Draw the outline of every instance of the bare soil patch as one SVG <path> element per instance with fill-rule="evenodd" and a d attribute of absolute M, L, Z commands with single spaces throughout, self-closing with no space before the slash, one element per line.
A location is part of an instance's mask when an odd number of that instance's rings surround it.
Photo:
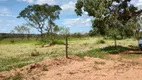
<path fill-rule="evenodd" d="M 6 72 L 1 72 L 0 75 L 0 80 L 2 80 L 6 79 L 6 77 L 10 79 L 11 78 L 17 76 L 16 74 L 18 74 L 21 76 L 22 80 L 142 80 L 142 64 L 140 61 L 128 60 L 108 60 L 97 58 L 85 57 L 82 59 L 78 57 L 72 57 L 69 59 L 64 58 L 50 59 L 44 60 L 44 61 L 29 65 L 19 69 L 14 69 L 10 71 Z"/>

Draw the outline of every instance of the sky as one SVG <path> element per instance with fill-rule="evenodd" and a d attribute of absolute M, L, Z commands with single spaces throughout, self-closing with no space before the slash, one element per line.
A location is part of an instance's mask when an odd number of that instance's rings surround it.
<path fill-rule="evenodd" d="M 50 5 L 59 5 L 62 9 L 61 13 L 60 14 L 60 19 L 56 20 L 55 23 L 59 26 L 69 27 L 70 28 L 70 32 L 73 33 L 78 32 L 85 33 L 90 31 L 91 29 L 91 20 L 92 18 L 88 16 L 86 12 L 83 13 L 83 16 L 77 16 L 75 12 L 74 13 L 75 5 L 75 4 L 77 0 L 0 0 L 0 33 L 8 33 L 12 31 L 10 30 L 13 30 L 15 26 L 21 25 L 27 23 L 24 19 L 20 18 L 22 19 L 17 18 L 17 17 L 21 11 L 29 5 L 36 4 L 44 4 L 46 3 Z M 132 0 L 132 2 L 131 3 L 138 7 L 140 10 L 142 7 L 142 0 Z M 36 29 L 32 28 L 31 29 L 30 33 L 38 33 L 38 31 Z"/>

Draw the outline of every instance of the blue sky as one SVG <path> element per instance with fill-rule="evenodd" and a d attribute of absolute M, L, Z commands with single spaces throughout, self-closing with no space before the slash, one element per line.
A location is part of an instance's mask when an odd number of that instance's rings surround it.
<path fill-rule="evenodd" d="M 16 18 L 20 12 L 22 10 L 29 5 L 36 4 L 41 4 L 48 3 L 50 5 L 59 5 L 62 9 L 60 16 L 60 19 L 55 21 L 57 25 L 61 26 L 68 27 L 70 28 L 70 32 L 72 33 L 77 32 L 89 32 L 87 31 L 91 30 L 91 18 L 86 15 L 88 14 L 84 12 L 83 16 L 81 17 L 76 15 L 76 13 L 74 12 L 76 0 L 0 0 L 0 33 L 8 33 L 12 31 L 10 30 L 13 30 L 15 26 L 21 25 L 25 23 L 26 23 L 26 21 L 22 19 L 18 19 Z M 132 0 L 132 3 L 140 8 L 142 7 L 142 0 Z M 38 31 L 37 30 L 32 28 L 31 31 L 31 33 L 38 33 Z"/>
<path fill-rule="evenodd" d="M 85 14 L 81 17 L 76 15 L 76 13 L 74 12 L 76 0 L 0 0 L 0 33 L 7 33 L 12 31 L 10 30 L 13 30 L 15 26 L 21 25 L 27 22 L 25 20 L 16 18 L 20 12 L 22 10 L 29 5 L 35 4 L 39 4 L 48 3 L 50 5 L 55 5 L 55 4 L 60 6 L 62 9 L 60 16 L 60 19 L 55 21 L 57 25 L 61 26 L 68 27 L 70 28 L 70 32 L 72 33 L 77 32 L 87 32 L 91 29 L 90 25 L 91 27 L 91 21 L 90 17 L 87 16 L 87 13 L 83 13 Z M 31 28 L 31 33 L 37 33 L 39 32 L 35 29 Z"/>

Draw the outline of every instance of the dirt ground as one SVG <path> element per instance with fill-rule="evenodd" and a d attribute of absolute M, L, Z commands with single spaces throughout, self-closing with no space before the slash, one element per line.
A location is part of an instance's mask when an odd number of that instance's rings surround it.
<path fill-rule="evenodd" d="M 113 59 L 114 60 L 109 59 L 111 60 L 101 59 L 97 58 L 85 57 L 82 59 L 78 57 L 70 57 L 70 59 L 62 58 L 52 59 L 48 59 L 38 63 L 29 65 L 19 69 L 14 69 L 8 72 L 1 72 L 0 75 L 0 80 L 6 80 L 6 76 L 8 80 L 9 79 L 13 79 L 16 77 L 21 78 L 24 80 L 142 80 L 142 58 L 136 59 L 117 59 L 120 57 L 117 55 L 110 55 Z"/>

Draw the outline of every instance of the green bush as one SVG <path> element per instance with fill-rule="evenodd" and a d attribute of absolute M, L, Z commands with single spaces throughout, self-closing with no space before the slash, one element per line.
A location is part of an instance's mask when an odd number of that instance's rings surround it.
<path fill-rule="evenodd" d="M 54 39 L 53 44 L 65 45 L 65 42 L 62 40 L 55 40 Z"/>
<path fill-rule="evenodd" d="M 31 53 L 31 56 L 36 57 L 34 56 L 39 56 L 40 55 L 40 51 L 39 53 L 36 49 Z"/>
<path fill-rule="evenodd" d="M 97 42 L 95 43 L 100 44 L 104 44 L 105 42 L 105 41 L 101 39 L 102 40 L 97 40 Z"/>
<path fill-rule="evenodd" d="M 106 53 L 107 52 L 102 51 L 99 49 L 93 49 L 91 50 L 83 53 L 79 53 L 75 55 L 78 56 L 82 58 L 86 56 L 91 57 L 100 58 L 104 58 Z"/>
<path fill-rule="evenodd" d="M 111 53 L 116 54 L 122 51 L 128 50 L 129 48 L 128 47 L 118 46 L 114 47 L 116 46 L 108 46 L 103 48 L 100 50 L 107 52 L 107 53 Z"/>
<path fill-rule="evenodd" d="M 10 43 L 14 44 L 16 42 L 14 40 L 10 40 Z"/>

